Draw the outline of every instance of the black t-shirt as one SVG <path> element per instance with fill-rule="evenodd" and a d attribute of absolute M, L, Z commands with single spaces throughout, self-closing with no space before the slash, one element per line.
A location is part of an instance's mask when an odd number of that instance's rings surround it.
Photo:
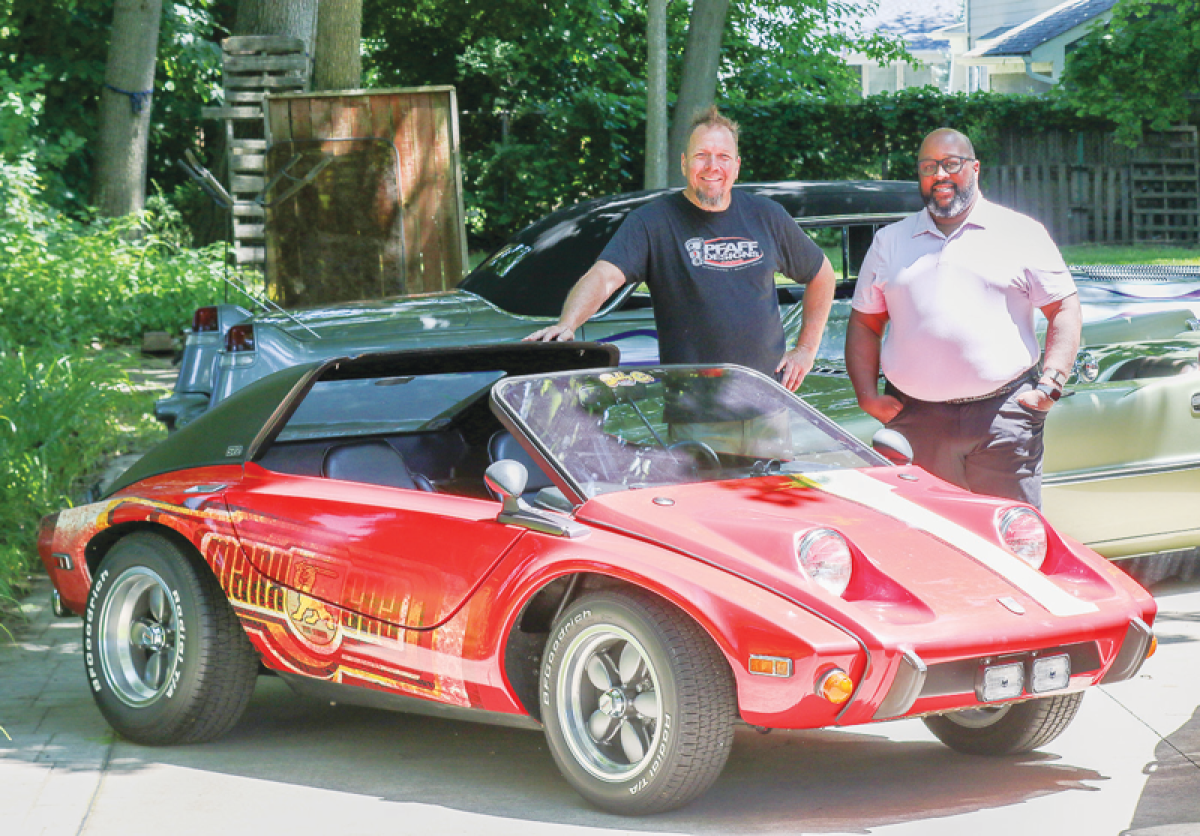
<path fill-rule="evenodd" d="M 720 212 L 708 212 L 694 205 L 681 193 L 672 193 L 635 210 L 626 219 L 599 257 L 620 269 L 629 283 L 646 282 L 651 294 L 659 336 L 659 353 L 663 363 L 737 363 L 773 375 L 786 348 L 774 278 L 777 272 L 799 283 L 808 283 L 822 266 L 823 254 L 780 205 L 769 199 L 733 190 L 730 207 Z"/>

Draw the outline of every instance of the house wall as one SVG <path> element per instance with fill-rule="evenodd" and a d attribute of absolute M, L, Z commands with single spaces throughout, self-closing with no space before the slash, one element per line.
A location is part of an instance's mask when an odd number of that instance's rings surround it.
<path fill-rule="evenodd" d="M 1063 0 L 965 0 L 965 18 L 967 23 L 971 47 L 975 46 L 978 39 L 1002 26 L 1015 26 L 1059 5 Z"/>

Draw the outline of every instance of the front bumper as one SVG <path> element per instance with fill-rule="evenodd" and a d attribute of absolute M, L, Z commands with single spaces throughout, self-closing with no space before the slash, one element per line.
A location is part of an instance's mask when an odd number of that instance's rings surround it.
<path fill-rule="evenodd" d="M 990 655 L 928 664 L 910 649 L 899 656 L 890 685 L 871 716 L 870 720 L 885 720 L 912 714 L 972 707 L 971 701 L 986 705 L 984 684 L 985 672 L 1006 666 L 1014 666 L 1023 672 L 1021 691 L 1010 699 L 1024 699 L 1122 681 L 1134 677 L 1153 648 L 1153 632 L 1141 618 L 1133 618 L 1128 624 L 1124 637 L 1115 653 L 1106 652 L 1101 642 L 1091 640 L 1021 652 Z M 1049 659 L 1066 659 L 1070 674 L 1054 689 L 1035 692 L 1032 687 L 1038 667 Z M 1106 656 L 1111 659 L 1106 668 L 1104 661 Z"/>

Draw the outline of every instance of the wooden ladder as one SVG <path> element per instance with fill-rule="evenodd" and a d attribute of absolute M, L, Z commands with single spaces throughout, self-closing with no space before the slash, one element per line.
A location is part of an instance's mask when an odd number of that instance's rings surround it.
<path fill-rule="evenodd" d="M 236 265 L 254 267 L 263 272 L 266 256 L 264 208 L 257 200 L 264 188 L 267 144 L 263 103 L 266 95 L 305 91 L 310 75 L 310 60 L 300 39 L 280 36 L 234 36 L 222 41 L 224 106 L 202 108 L 202 118 L 224 121 L 229 191 L 233 198 L 233 257 Z"/>

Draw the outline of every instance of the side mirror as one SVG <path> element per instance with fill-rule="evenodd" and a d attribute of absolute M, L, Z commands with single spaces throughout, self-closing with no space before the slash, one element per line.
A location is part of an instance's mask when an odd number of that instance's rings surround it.
<path fill-rule="evenodd" d="M 528 472 L 525 466 L 519 462 L 509 459 L 505 459 L 493 463 L 485 470 L 484 479 L 487 487 L 501 497 L 504 504 L 504 512 L 516 512 L 519 508 L 519 498 L 524 491 L 528 481 Z"/>
<path fill-rule="evenodd" d="M 913 451 L 911 445 L 903 435 L 895 430 L 884 428 L 877 431 L 872 438 L 872 446 L 874 450 L 894 465 L 908 465 L 913 463 Z"/>

